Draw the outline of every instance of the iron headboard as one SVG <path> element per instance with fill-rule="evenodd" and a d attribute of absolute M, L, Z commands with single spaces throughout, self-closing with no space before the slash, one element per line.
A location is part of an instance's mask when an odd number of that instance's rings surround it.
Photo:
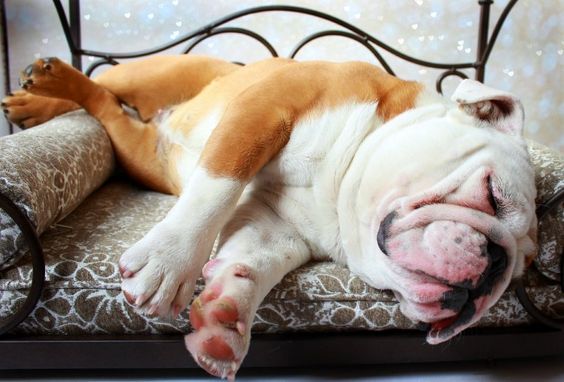
<path fill-rule="evenodd" d="M 322 37 L 333 36 L 340 36 L 356 41 L 365 47 L 376 59 L 389 74 L 395 73 L 381 54 L 380 49 L 409 62 L 425 67 L 444 70 L 436 80 L 436 89 L 442 93 L 442 84 L 444 79 L 453 75 L 463 78 L 469 78 L 461 69 L 475 69 L 475 79 L 484 82 L 486 65 L 505 20 L 518 0 L 510 0 L 502 12 L 493 29 L 491 36 L 489 36 L 490 10 L 493 0 L 478 0 L 480 12 L 476 58 L 473 62 L 447 63 L 433 62 L 419 59 L 406 54 L 394 48 L 359 28 L 343 20 L 325 13 L 303 7 L 278 5 L 254 7 L 230 14 L 208 24 L 194 31 L 186 33 L 172 42 L 157 46 L 151 49 L 126 53 L 116 53 L 90 50 L 82 48 L 81 31 L 80 4 L 79 0 L 69 0 L 69 15 L 68 19 L 60 0 L 53 0 L 72 56 L 72 63 L 77 69 L 82 70 L 82 57 L 87 56 L 100 58 L 92 64 L 84 71 L 89 76 L 96 68 L 102 65 L 116 65 L 119 59 L 137 58 L 158 53 L 183 44 L 187 44 L 183 52 L 188 53 L 203 41 L 211 37 L 222 34 L 238 34 L 245 35 L 256 40 L 268 50 L 273 57 L 278 57 L 278 53 L 269 41 L 259 34 L 248 29 L 237 27 L 223 26 L 233 21 L 255 14 L 271 12 L 289 12 L 306 15 L 325 20 L 342 28 L 324 30 L 306 37 L 297 44 L 288 57 L 293 58 L 307 44 Z"/>

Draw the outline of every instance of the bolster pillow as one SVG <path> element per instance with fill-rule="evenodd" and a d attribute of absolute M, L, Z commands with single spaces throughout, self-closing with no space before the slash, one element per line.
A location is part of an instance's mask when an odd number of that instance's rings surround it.
<path fill-rule="evenodd" d="M 38 235 L 73 211 L 85 198 L 101 185 L 114 171 L 115 161 L 111 143 L 102 126 L 92 117 L 83 111 L 79 110 L 58 117 L 39 126 L 12 135 L 0 137 L 0 192 L 18 206 L 31 221 Z M 20 230 L 10 217 L 0 209 L 0 271 L 16 263 L 26 252 L 25 244 Z"/>

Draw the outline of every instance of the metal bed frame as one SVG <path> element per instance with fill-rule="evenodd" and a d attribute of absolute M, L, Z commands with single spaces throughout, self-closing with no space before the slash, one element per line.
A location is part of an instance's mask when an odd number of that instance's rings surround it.
<path fill-rule="evenodd" d="M 548 317 L 536 308 L 529 298 L 522 280 L 516 284 L 516 293 L 525 310 L 538 322 L 529 327 L 489 329 L 469 329 L 455 340 L 446 344 L 431 346 L 424 344 L 421 333 L 414 331 L 358 332 L 322 334 L 306 333 L 255 336 L 244 367 L 320 366 L 324 365 L 341 366 L 390 363 L 451 361 L 557 355 L 564 355 L 564 322 Z M 0 323 L 0 369 L 192 368 L 197 366 L 184 351 L 182 340 L 179 336 L 156 336 L 140 335 L 63 337 L 59 336 L 25 337 L 8 334 L 34 310 L 43 289 L 45 264 L 40 240 L 33 224 L 8 197 L 0 194 L 0 206 L 19 226 L 29 247 L 33 268 L 33 281 L 26 301 L 15 314 Z M 322 12 L 295 6 L 261 6 L 230 14 L 195 31 L 185 34 L 172 43 L 161 45 L 149 50 L 127 53 L 117 53 L 94 51 L 82 48 L 79 0 L 68 0 L 69 15 L 68 19 L 60 0 L 53 0 L 72 56 L 72 64 L 82 71 L 82 57 L 87 56 L 99 58 L 84 71 L 88 75 L 102 65 L 117 65 L 119 60 L 152 55 L 186 43 L 183 53 L 188 53 L 204 40 L 220 34 L 237 34 L 251 37 L 260 43 L 274 56 L 278 56 L 277 50 L 264 38 L 251 30 L 224 25 L 249 15 L 271 12 L 289 12 L 321 18 L 341 28 L 316 32 L 299 42 L 288 57 L 293 57 L 311 41 L 328 36 L 340 36 L 356 41 L 368 49 L 387 72 L 395 74 L 379 51 L 383 50 L 416 65 L 443 70 L 436 80 L 436 88 L 441 93 L 443 80 L 452 75 L 467 79 L 462 69 L 475 69 L 475 79 L 483 82 L 487 63 L 503 24 L 517 0 L 509 0 L 489 36 L 490 8 L 494 0 L 478 0 L 480 12 L 476 61 L 459 63 L 440 63 L 421 60 L 404 54 L 351 24 Z M 536 209 L 539 221 L 549 212 L 558 208 L 564 200 L 563 188 Z M 4 4 L 0 2 L 0 15 L 3 19 L 4 45 L 7 54 L 7 43 Z M 561 262 L 561 285 L 564 293 L 564 253 Z M 136 357 L 123 357 L 132 352 Z M 9 75 L 6 83 L 9 91 Z M 374 351 L 377 347 L 385 351 Z"/>

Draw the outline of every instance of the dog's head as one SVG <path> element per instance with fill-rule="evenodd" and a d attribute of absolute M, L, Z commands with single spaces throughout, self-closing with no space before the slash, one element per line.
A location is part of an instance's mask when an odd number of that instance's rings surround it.
<path fill-rule="evenodd" d="M 475 81 L 464 80 L 453 95 L 454 104 L 449 106 L 430 106 L 398 116 L 373 137 L 372 148 L 365 156 L 367 162 L 355 187 L 354 207 L 358 228 L 359 254 L 349 258 L 350 268 L 375 287 L 393 290 L 400 302 L 400 308 L 408 318 L 431 324 L 427 339 L 430 344 L 445 341 L 480 319 L 499 298 L 512 279 L 522 274 L 526 264 L 536 253 L 535 183 L 533 171 L 522 135 L 523 113 L 521 104 L 514 96 L 485 86 Z"/>

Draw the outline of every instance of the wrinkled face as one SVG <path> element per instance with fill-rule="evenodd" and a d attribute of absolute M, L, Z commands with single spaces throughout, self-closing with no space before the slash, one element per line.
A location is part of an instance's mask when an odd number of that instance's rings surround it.
<path fill-rule="evenodd" d="M 352 268 L 374 287 L 392 289 L 399 300 L 402 312 L 411 319 L 431 324 L 427 339 L 431 344 L 447 340 L 475 322 L 495 303 L 513 278 L 521 274 L 528 257 L 532 257 L 536 249 L 536 232 L 534 175 L 521 134 L 522 114 L 520 103 L 510 95 L 488 88 L 473 81 L 464 81 L 453 96 L 459 104 L 446 112 L 397 129 L 386 136 L 370 159 L 359 187 L 357 204 L 362 254 Z"/>

